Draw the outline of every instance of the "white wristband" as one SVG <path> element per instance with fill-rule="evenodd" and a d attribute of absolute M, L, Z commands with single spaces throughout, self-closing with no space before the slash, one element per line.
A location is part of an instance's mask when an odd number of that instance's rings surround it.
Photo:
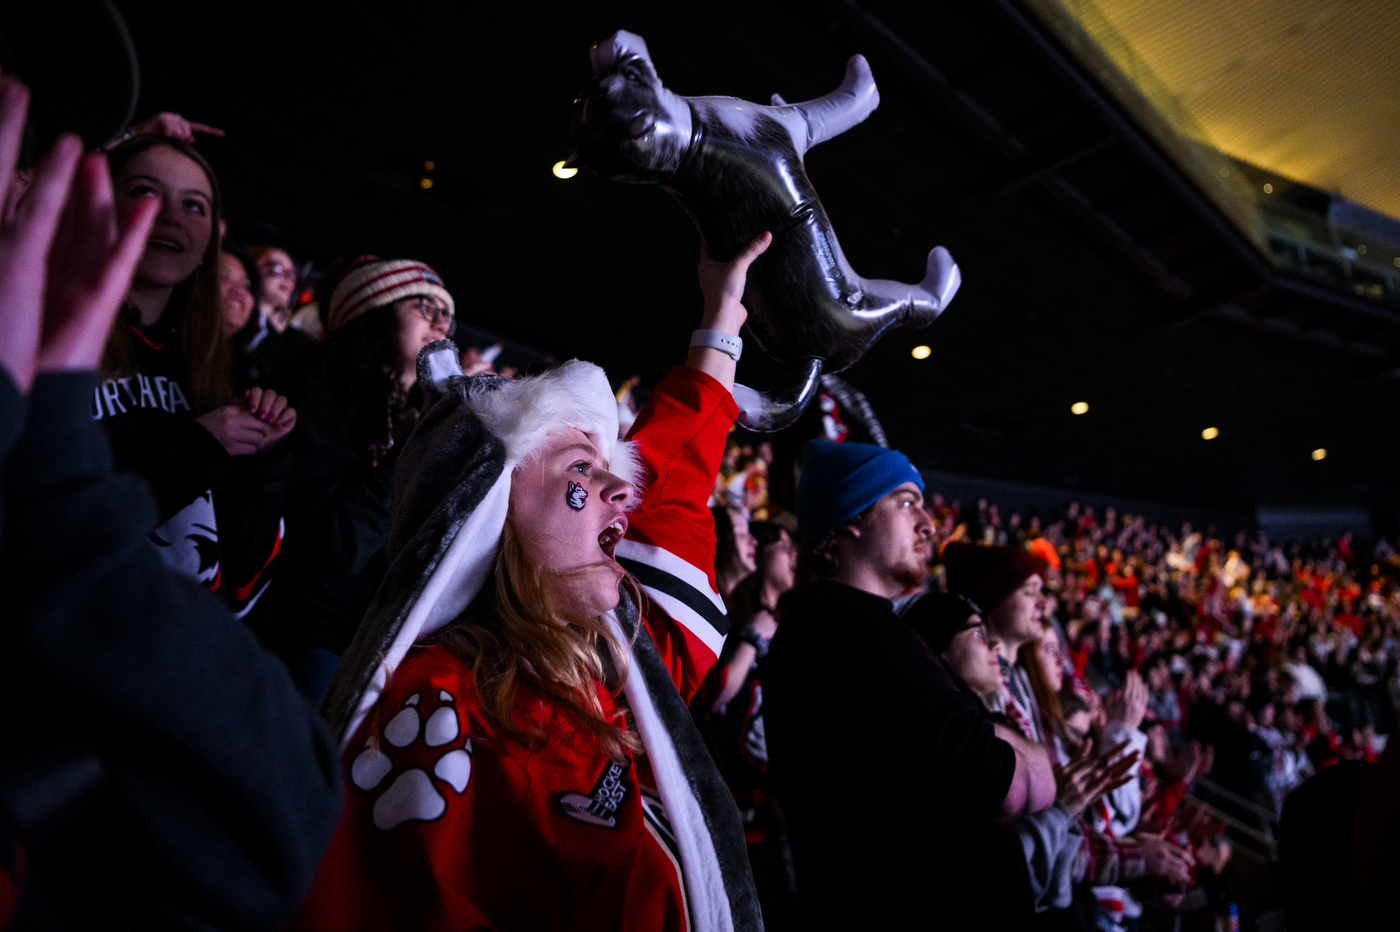
<path fill-rule="evenodd" d="M 712 329 L 699 329 L 693 332 L 690 343 L 690 347 L 706 347 L 716 349 L 728 355 L 736 362 L 740 359 L 744 343 L 740 337 Z"/>

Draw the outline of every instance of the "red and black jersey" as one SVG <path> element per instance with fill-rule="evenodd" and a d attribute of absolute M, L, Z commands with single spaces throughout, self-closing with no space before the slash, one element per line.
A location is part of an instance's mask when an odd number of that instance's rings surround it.
<path fill-rule="evenodd" d="M 615 761 L 546 699 L 522 687 L 516 697 L 520 724 L 544 730 L 545 743 L 532 748 L 498 734 L 483 714 L 469 667 L 446 647 L 435 645 L 413 649 L 399 666 L 376 708 L 347 745 L 348 797 L 344 819 L 294 929 L 479 929 L 688 930 L 687 892 L 668 819 L 644 759 Z M 736 407 L 729 392 L 698 369 L 674 369 L 654 390 L 632 429 L 651 480 L 617 555 L 647 593 L 643 621 L 682 698 L 689 699 L 722 647 L 727 624 L 713 578 L 714 530 L 707 503 Z M 605 712 L 614 707 L 600 686 Z"/>
<path fill-rule="evenodd" d="M 158 506 L 158 525 L 150 536 L 167 567 L 221 595 L 241 619 L 268 589 L 285 533 L 281 518 L 281 479 L 276 468 L 269 468 L 270 455 L 254 457 L 231 457 L 211 432 L 198 422 L 179 329 L 169 311 L 157 323 L 145 328 L 128 308 L 116 325 L 131 335 L 131 372 L 102 378 L 93 390 L 90 415 L 106 432 L 118 471 L 136 473 L 146 481 Z"/>

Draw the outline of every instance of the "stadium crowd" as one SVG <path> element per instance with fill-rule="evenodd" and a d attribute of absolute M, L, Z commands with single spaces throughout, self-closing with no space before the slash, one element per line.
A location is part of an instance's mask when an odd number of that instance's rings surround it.
<path fill-rule="evenodd" d="M 1400 629 L 1400 559 L 1391 540 L 1378 536 L 1367 555 L 1354 553 L 1352 535 L 1290 543 L 1240 531 L 1229 538 L 1185 524 L 1169 529 L 1107 507 L 1101 516 L 1071 500 L 1059 515 L 1006 513 L 983 498 L 969 509 L 930 490 L 926 504 L 932 544 L 925 589 L 985 594 L 979 575 L 966 569 L 971 544 L 987 559 L 999 559 L 1038 589 L 1041 638 L 1013 647 L 987 628 L 1004 674 L 977 691 L 989 709 L 1042 740 L 1062 764 L 1092 740 L 1122 742 L 1142 753 L 1129 783 L 1094 801 L 1081 825 L 1090 844 L 1158 836 L 1175 845 L 1176 862 L 1154 864 L 1131 846 L 1122 853 L 1133 859 L 1098 875 L 1077 873 L 1092 917 L 1139 928 L 1173 928 L 1176 912 L 1189 928 L 1211 928 L 1235 915 L 1252 928 L 1261 891 L 1227 869 L 1237 843 L 1226 832 L 1228 820 L 1243 822 L 1244 840 L 1275 830 L 1287 796 L 1309 777 L 1341 762 L 1376 762 L 1394 729 L 1399 685 L 1395 645 Z M 795 584 L 786 562 L 772 570 L 801 518 L 770 500 L 767 489 L 774 456 L 766 443 L 734 439 L 728 449 L 712 500 L 720 546 L 717 578 L 738 578 L 730 604 L 737 645 L 712 673 L 712 698 L 695 707 L 744 811 L 756 828 L 755 871 L 775 857 L 771 849 L 785 844 L 780 804 L 763 797 L 773 792 L 763 723 L 762 655 L 779 627 L 782 589 Z M 777 875 L 769 898 L 795 897 L 796 882 Z M 1029 695 L 1016 697 L 1011 670 L 1025 670 Z M 1272 836 L 1251 855 L 1272 857 Z M 1172 881 L 1172 890 L 1144 880 L 1154 875 Z M 756 584 L 766 593 L 760 602 L 747 595 Z M 747 578 L 726 563 L 753 569 Z M 917 598 L 917 588 L 895 601 Z"/>
<path fill-rule="evenodd" d="M 882 444 L 825 440 L 854 390 L 832 383 L 795 472 L 770 443 L 730 432 L 745 270 L 768 246 L 765 234 L 730 263 L 701 258 L 704 316 L 683 361 L 637 404 L 638 379 L 611 388 L 596 368 L 575 362 L 539 373 L 498 369 L 493 349 L 444 344 L 457 328 L 452 287 L 422 261 L 353 255 L 315 269 L 278 244 L 232 244 L 222 230 L 218 178 L 194 142 L 208 128 L 160 113 L 97 154 L 67 136 L 36 162 L 21 159 L 27 90 L 0 77 L 0 283 L 3 545 L 13 600 L 6 667 L 8 763 L 0 767 L 0 928 L 767 928 L 905 927 L 1171 930 L 1265 927 L 1257 885 L 1241 875 L 1238 825 L 1266 837 L 1277 825 L 1288 929 L 1369 916 L 1393 859 L 1373 846 L 1395 813 L 1375 798 L 1398 783 L 1386 742 L 1395 725 L 1400 556 L 1385 538 L 1358 555 L 1353 538 L 1290 544 L 1068 505 L 1063 514 L 1025 515 L 942 500 L 904 456 Z"/>

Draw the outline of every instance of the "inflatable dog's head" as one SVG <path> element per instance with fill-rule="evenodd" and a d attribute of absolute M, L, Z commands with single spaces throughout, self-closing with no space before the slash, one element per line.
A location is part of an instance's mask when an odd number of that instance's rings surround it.
<path fill-rule="evenodd" d="M 575 103 L 573 131 L 577 152 L 570 162 L 587 166 L 617 181 L 664 182 L 677 168 L 692 138 L 691 108 L 685 99 L 664 88 L 656 72 L 643 38 L 621 30 L 589 50 L 595 78 Z"/>

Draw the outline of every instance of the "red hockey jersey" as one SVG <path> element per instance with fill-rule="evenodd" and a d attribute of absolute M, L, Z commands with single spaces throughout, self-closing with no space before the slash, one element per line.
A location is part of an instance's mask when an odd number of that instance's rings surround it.
<path fill-rule="evenodd" d="M 616 763 L 545 700 L 522 687 L 516 705 L 523 722 L 544 727 L 548 742 L 533 750 L 499 736 L 482 713 L 469 668 L 447 649 L 437 644 L 409 652 L 376 707 L 347 746 L 347 811 L 294 929 L 476 929 L 683 930 L 690 927 L 679 856 L 645 758 Z M 715 539 L 707 502 L 737 407 L 728 391 L 700 371 L 680 366 L 657 386 L 631 429 L 651 480 L 617 555 L 649 596 L 642 617 L 683 699 L 688 702 L 722 647 L 727 624 L 713 578 Z M 600 686 L 605 711 L 613 705 Z"/>

